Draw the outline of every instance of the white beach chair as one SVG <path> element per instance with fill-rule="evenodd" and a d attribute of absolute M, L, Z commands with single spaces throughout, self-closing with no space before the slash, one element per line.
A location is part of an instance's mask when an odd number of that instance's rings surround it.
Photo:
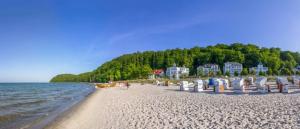
<path fill-rule="evenodd" d="M 254 83 L 254 78 L 252 77 L 248 77 L 247 81 L 248 80 L 249 81 L 249 85 L 253 85 Z"/>
<path fill-rule="evenodd" d="M 205 91 L 208 87 L 209 80 L 207 79 L 205 80 L 203 80 L 203 88 Z"/>
<path fill-rule="evenodd" d="M 233 86 L 233 81 L 237 80 L 238 79 L 240 78 L 229 78 L 229 81 L 230 85 L 228 86 Z"/>
<path fill-rule="evenodd" d="M 266 93 L 268 90 L 267 85 L 266 87 L 267 78 L 263 77 L 259 78 L 257 78 L 255 82 L 255 84 L 257 87 L 258 92 L 262 93 Z"/>
<path fill-rule="evenodd" d="M 293 84 L 296 86 L 300 86 L 300 77 L 296 76 L 293 76 Z"/>
<path fill-rule="evenodd" d="M 188 81 L 181 81 L 180 86 L 180 91 L 188 91 L 189 89 L 189 85 Z"/>
<path fill-rule="evenodd" d="M 286 77 L 279 77 L 278 79 L 277 77 L 277 82 L 279 86 L 278 85 L 279 91 L 279 92 L 288 93 L 289 93 L 289 83 Z"/>
<path fill-rule="evenodd" d="M 232 85 L 234 92 L 244 92 L 245 90 L 244 83 L 244 79 L 243 78 L 240 78 L 236 79 L 232 81 Z"/>
<path fill-rule="evenodd" d="M 223 81 L 220 79 L 214 79 L 214 89 L 216 90 L 213 90 L 217 93 L 224 92 L 224 88 Z"/>
<path fill-rule="evenodd" d="M 284 85 L 283 87 L 283 91 L 281 92 L 285 93 L 289 93 L 289 85 Z"/>
<path fill-rule="evenodd" d="M 164 84 L 163 80 L 162 82 L 161 82 L 157 80 L 156 80 L 155 84 L 158 86 L 163 86 Z"/>
<path fill-rule="evenodd" d="M 203 81 L 201 80 L 196 80 L 195 83 L 194 87 L 194 91 L 197 92 L 203 91 Z"/>
<path fill-rule="evenodd" d="M 223 81 L 223 85 L 225 90 L 229 89 L 229 84 L 230 86 L 229 81 L 228 79 L 220 79 Z"/>
<path fill-rule="evenodd" d="M 157 79 L 155 82 L 155 85 L 159 86 L 160 84 L 160 83 Z"/>

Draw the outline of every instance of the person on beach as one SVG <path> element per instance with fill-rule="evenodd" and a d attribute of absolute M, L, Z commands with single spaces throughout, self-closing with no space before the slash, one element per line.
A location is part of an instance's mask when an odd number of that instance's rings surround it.
<path fill-rule="evenodd" d="M 126 85 L 127 89 L 129 89 L 129 85 L 130 86 L 128 82 L 125 82 L 125 87 Z"/>

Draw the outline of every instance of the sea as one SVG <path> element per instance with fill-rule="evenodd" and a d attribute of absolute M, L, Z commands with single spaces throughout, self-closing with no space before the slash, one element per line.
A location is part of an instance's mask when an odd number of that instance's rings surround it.
<path fill-rule="evenodd" d="M 61 114 L 66 111 L 73 106 L 81 101 L 85 98 L 95 90 L 94 86 L 90 85 L 86 83 L 0 83 L 0 129 L 37 129 L 42 128 L 53 121 Z"/>

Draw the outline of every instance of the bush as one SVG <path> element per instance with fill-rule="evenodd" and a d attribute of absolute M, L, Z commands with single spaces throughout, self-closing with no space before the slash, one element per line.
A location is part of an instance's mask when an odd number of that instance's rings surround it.
<path fill-rule="evenodd" d="M 230 72 L 228 71 L 226 71 L 225 74 L 226 76 L 230 76 Z"/>
<path fill-rule="evenodd" d="M 273 72 L 272 69 L 268 69 L 267 74 L 271 76 L 272 74 L 273 76 Z"/>
<path fill-rule="evenodd" d="M 265 72 L 260 71 L 259 74 L 259 76 L 265 76 L 266 75 Z"/>
<path fill-rule="evenodd" d="M 217 73 L 218 76 L 221 76 L 222 74 L 221 70 L 220 72 L 219 70 Z"/>
<path fill-rule="evenodd" d="M 250 70 L 249 74 L 251 75 L 255 75 L 256 73 L 256 71 L 254 70 Z"/>
<path fill-rule="evenodd" d="M 287 68 L 283 68 L 281 72 L 282 75 L 292 75 L 292 72 Z"/>
<path fill-rule="evenodd" d="M 238 71 L 235 71 L 234 74 L 234 76 L 239 76 L 239 75 Z"/>
<path fill-rule="evenodd" d="M 241 75 L 245 75 L 243 76 L 248 75 L 248 71 L 247 68 L 243 68 L 242 73 L 241 71 Z"/>
<path fill-rule="evenodd" d="M 278 70 L 273 70 L 273 75 L 279 75 L 280 74 Z"/>

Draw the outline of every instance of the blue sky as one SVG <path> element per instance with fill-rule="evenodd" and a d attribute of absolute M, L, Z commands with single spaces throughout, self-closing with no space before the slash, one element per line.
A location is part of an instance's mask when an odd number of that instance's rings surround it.
<path fill-rule="evenodd" d="M 79 73 L 93 70 L 99 66 L 104 62 L 123 54 L 147 50 L 160 50 L 172 48 L 190 48 L 197 45 L 202 46 L 213 45 L 217 43 L 231 43 L 235 42 L 252 43 L 259 46 L 270 47 L 278 47 L 284 50 L 300 51 L 300 0 L 228 0 L 224 1 L 218 0 L 121 0 L 81 0 L 0 0 L 0 82 L 45 82 L 55 75 L 61 73 Z"/>

